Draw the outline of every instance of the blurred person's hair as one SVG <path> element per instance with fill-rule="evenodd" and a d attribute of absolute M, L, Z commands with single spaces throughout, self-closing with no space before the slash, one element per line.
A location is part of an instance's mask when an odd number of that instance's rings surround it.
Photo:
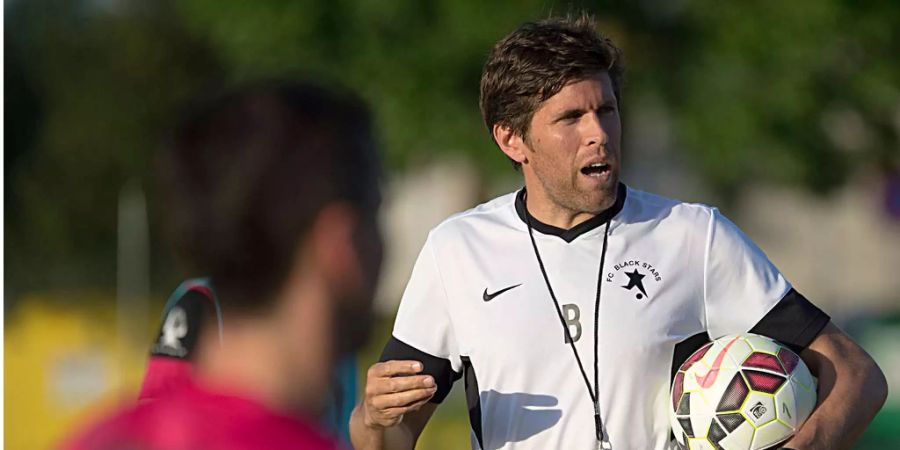
<path fill-rule="evenodd" d="M 533 115 L 542 102 L 556 94 L 567 84 L 585 79 L 603 72 L 609 73 L 616 99 L 620 99 L 620 87 L 623 81 L 624 65 L 621 50 L 608 38 L 597 31 L 592 17 L 584 14 L 576 18 L 552 18 L 524 24 L 498 42 L 493 48 L 484 66 L 480 84 L 480 106 L 483 119 L 490 134 L 495 124 L 506 126 L 519 136 L 526 138 Z"/>
<path fill-rule="evenodd" d="M 323 208 L 332 203 L 344 203 L 350 206 L 363 222 L 373 222 L 380 197 L 378 189 L 379 168 L 368 110 L 360 100 L 348 93 L 307 83 L 271 81 L 246 85 L 196 105 L 173 130 L 166 143 L 160 165 L 169 233 L 177 254 L 188 269 L 210 277 L 224 307 L 250 312 L 268 307 L 292 268 L 305 235 Z"/>

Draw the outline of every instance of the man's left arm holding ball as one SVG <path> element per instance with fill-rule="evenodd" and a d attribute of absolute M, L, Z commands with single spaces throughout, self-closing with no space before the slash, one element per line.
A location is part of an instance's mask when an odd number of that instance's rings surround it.
<path fill-rule="evenodd" d="M 783 448 L 798 450 L 826 450 L 849 449 L 860 436 L 885 402 L 887 395 L 887 383 L 884 375 L 871 356 L 835 325 L 826 314 L 793 289 L 762 251 L 730 221 L 712 209 L 704 259 L 704 298 L 708 331 L 711 336 L 721 336 L 744 330 L 780 341 L 798 353 L 818 381 L 818 394 L 816 409 Z"/>
<path fill-rule="evenodd" d="M 818 381 L 818 397 L 816 409 L 786 446 L 798 450 L 829 449 L 849 449 L 867 427 L 884 403 L 887 396 L 887 383 L 884 375 L 871 356 L 830 321 L 807 348 L 799 354 Z"/>

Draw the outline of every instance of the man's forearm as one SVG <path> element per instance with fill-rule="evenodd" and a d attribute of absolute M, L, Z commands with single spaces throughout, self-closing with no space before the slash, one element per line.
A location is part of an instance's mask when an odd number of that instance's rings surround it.
<path fill-rule="evenodd" d="M 413 450 L 415 445 L 415 440 L 411 433 L 402 423 L 392 427 L 380 427 L 367 425 L 363 416 L 361 404 L 357 406 L 352 413 L 350 421 L 350 434 L 352 444 L 355 450 Z"/>
<path fill-rule="evenodd" d="M 787 446 L 799 450 L 828 449 L 848 449 L 859 437 L 884 403 L 887 393 L 886 382 L 882 372 L 866 353 L 852 343 L 845 348 L 842 335 L 828 348 L 816 350 L 811 347 L 805 353 L 804 360 L 809 360 L 810 368 L 817 373 L 819 383 L 817 408 Z"/>

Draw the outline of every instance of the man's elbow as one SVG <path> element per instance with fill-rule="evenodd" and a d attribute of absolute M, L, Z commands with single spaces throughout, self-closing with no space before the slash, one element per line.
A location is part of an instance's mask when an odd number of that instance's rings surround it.
<path fill-rule="evenodd" d="M 878 365 L 872 360 L 868 378 L 871 380 L 871 392 L 869 395 L 875 414 L 883 407 L 888 395 L 888 384 L 885 375 Z"/>
<path fill-rule="evenodd" d="M 888 386 L 886 378 L 883 372 L 877 364 L 869 355 L 863 352 L 857 363 L 850 366 L 856 368 L 855 372 L 856 376 L 851 377 L 858 386 L 861 391 L 859 396 L 861 412 L 865 411 L 871 414 L 872 418 L 882 408 L 888 396 Z"/>

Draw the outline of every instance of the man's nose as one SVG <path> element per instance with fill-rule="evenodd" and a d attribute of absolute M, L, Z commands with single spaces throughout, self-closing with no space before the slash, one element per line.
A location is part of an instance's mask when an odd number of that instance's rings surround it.
<path fill-rule="evenodd" d="M 603 126 L 599 111 L 591 114 L 585 114 L 583 121 L 584 122 L 582 131 L 583 135 L 583 143 L 587 146 L 592 146 L 596 145 L 605 146 L 608 140 L 608 136 Z"/>

